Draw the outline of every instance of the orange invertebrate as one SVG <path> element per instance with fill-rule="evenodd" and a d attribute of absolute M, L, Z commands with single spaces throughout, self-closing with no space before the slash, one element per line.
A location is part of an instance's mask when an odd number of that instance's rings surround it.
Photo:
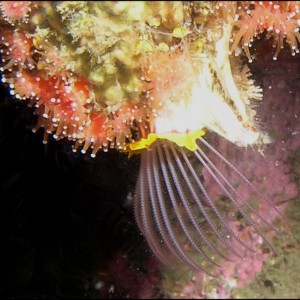
<path fill-rule="evenodd" d="M 29 69 L 33 67 L 33 62 L 31 57 L 31 53 L 32 41 L 29 37 L 28 39 L 24 33 L 25 32 L 19 31 L 21 32 L 16 31 L 12 33 L 4 31 L 1 35 L 1 42 L 5 47 L 1 49 L 2 57 L 2 62 L 6 63 L 2 67 L 3 70 L 12 70 L 13 66 L 17 66 L 20 70 L 24 67 L 28 67 Z"/>
<path fill-rule="evenodd" d="M 259 38 L 265 33 L 267 38 L 271 38 L 273 41 L 273 46 L 276 50 L 272 59 L 276 60 L 281 50 L 284 46 L 284 41 L 288 42 L 292 55 L 299 53 L 298 43 L 300 43 L 299 25 L 300 23 L 300 1 L 239 1 L 233 16 L 234 20 L 234 29 L 235 33 L 234 37 L 234 41 L 229 51 L 238 53 L 238 46 L 240 45 L 244 50 L 249 61 L 252 62 L 252 58 L 250 53 L 250 49 L 255 38 Z M 225 1 L 221 6 L 226 8 L 227 4 Z"/>
<path fill-rule="evenodd" d="M 4 18 L 8 22 L 13 25 L 17 22 L 26 22 L 28 18 L 28 14 L 31 10 L 31 1 L 0 1 L 0 8 Z"/>

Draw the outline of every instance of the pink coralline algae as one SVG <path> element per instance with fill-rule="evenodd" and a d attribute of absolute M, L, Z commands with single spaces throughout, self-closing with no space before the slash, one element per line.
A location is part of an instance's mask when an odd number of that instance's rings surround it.
<path fill-rule="evenodd" d="M 99 294 L 100 298 L 108 298 L 111 296 L 116 295 L 114 296 L 122 295 L 127 298 L 132 299 L 136 298 L 143 299 L 151 299 L 156 297 L 157 290 L 157 286 L 159 281 L 159 271 L 157 266 L 158 264 L 157 260 L 153 258 L 148 261 L 147 266 L 149 268 L 147 272 L 129 266 L 126 256 L 118 256 L 113 264 L 111 264 L 109 268 L 106 272 L 105 276 L 101 275 L 95 275 L 95 280 L 98 284 Z"/>

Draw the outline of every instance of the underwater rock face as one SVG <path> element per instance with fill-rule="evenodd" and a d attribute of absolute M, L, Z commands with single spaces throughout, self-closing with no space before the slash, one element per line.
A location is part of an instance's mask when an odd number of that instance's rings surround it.
<path fill-rule="evenodd" d="M 12 95 L 19 100 L 27 100 L 38 119 L 33 131 L 43 128 L 45 145 L 51 134 L 55 140 L 69 140 L 73 145 L 72 149 L 100 160 L 99 166 L 107 171 L 93 174 L 95 181 L 100 180 L 104 199 L 109 198 L 127 209 L 134 204 L 137 223 L 154 254 L 165 264 L 175 268 L 177 276 L 183 273 L 186 282 L 193 271 L 194 277 L 185 287 L 172 284 L 172 278 L 164 270 L 163 293 L 178 297 L 229 297 L 236 294 L 234 289 L 247 285 L 273 256 L 271 238 L 287 230 L 285 223 L 275 222 L 276 216 L 286 208 L 286 200 L 296 196 L 298 187 L 291 181 L 289 159 L 298 142 L 287 138 L 281 151 L 277 139 L 287 135 L 284 121 L 274 108 L 274 102 L 280 96 L 274 91 L 274 101 L 265 101 L 274 85 L 267 82 L 274 74 L 265 71 L 269 64 L 276 70 L 275 60 L 288 62 L 282 49 L 286 43 L 294 57 L 298 52 L 299 1 L 282 2 L 242 1 L 141 2 L 47 1 L 1 1 L 1 63 L 2 82 L 8 86 Z M 133 260 L 122 256 L 108 266 L 105 273 L 93 276 L 94 293 L 99 296 L 125 294 L 130 295 L 154 295 L 159 276 L 147 277 L 147 272 L 123 272 Z M 141 154 L 141 166 L 135 192 L 131 186 L 137 174 L 126 173 L 127 159 L 121 159 L 122 153 Z M 121 170 L 115 167 L 110 173 L 108 156 L 113 165 L 120 159 L 123 171 L 131 178 L 116 180 L 115 175 Z M 133 288 L 130 292 L 125 285 L 107 284 L 125 280 L 130 276 L 137 279 L 145 289 L 139 292 L 134 280 L 126 282 Z M 277 49 L 268 61 L 265 54 L 270 40 Z M 110 196 L 109 190 L 122 185 L 121 194 Z M 286 106 L 286 120 L 293 124 L 290 106 Z M 146 263 L 147 268 L 157 269 L 157 261 Z M 220 154 L 214 162 L 210 162 L 215 148 Z M 285 84 L 281 78 L 275 78 L 280 81 L 278 88 L 284 90 Z M 290 130 L 290 134 L 297 137 L 298 128 Z M 105 158 L 100 150 L 112 153 Z M 258 76 L 261 65 L 265 76 Z M 210 277 L 205 273 L 217 275 L 217 279 Z M 297 62 L 291 63 L 290 74 Z M 111 207 L 108 214 L 115 219 Z M 268 118 L 271 111 L 274 125 Z M 249 66 L 255 71 L 252 77 Z M 96 245 L 101 248 L 101 238 Z M 186 266 L 197 271 L 185 270 Z M 114 157 L 115 150 L 121 152 Z"/>

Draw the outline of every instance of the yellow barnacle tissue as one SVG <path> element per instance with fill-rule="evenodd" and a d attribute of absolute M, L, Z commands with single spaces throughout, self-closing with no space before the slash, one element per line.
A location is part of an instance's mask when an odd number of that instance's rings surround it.
<path fill-rule="evenodd" d="M 148 22 L 151 27 L 156 27 L 160 26 L 161 23 L 160 18 L 156 17 L 153 18 L 148 21 Z"/>
<path fill-rule="evenodd" d="M 162 42 L 158 45 L 158 50 L 164 52 L 168 52 L 170 48 L 169 47 L 166 43 Z"/>
<path fill-rule="evenodd" d="M 153 133 L 149 134 L 147 138 L 143 138 L 139 141 L 131 144 L 129 146 L 130 150 L 129 151 L 135 153 L 133 152 L 138 151 L 147 148 L 152 144 L 158 139 L 165 139 L 171 141 L 175 143 L 180 147 L 184 147 L 191 151 L 195 151 L 197 148 L 196 140 L 201 136 L 205 135 L 205 131 L 201 129 L 202 130 L 197 130 L 191 131 L 184 133 L 170 132 L 172 133 L 159 134 Z"/>
<path fill-rule="evenodd" d="M 147 148 L 154 142 L 157 140 L 157 134 L 153 133 L 150 133 L 147 138 L 142 138 L 141 140 L 134 143 L 131 143 L 129 146 L 129 150 L 132 154 L 133 153 L 140 150 Z"/>
<path fill-rule="evenodd" d="M 172 33 L 172 36 L 176 38 L 183 38 L 189 34 L 190 32 L 188 28 L 181 27 L 178 27 L 174 28 L 174 29 Z"/>
<path fill-rule="evenodd" d="M 149 41 L 145 40 L 140 40 L 142 41 L 139 41 L 137 45 L 136 54 L 142 53 L 146 53 L 151 52 L 153 51 L 153 47 Z"/>
<path fill-rule="evenodd" d="M 200 130 L 188 131 L 190 132 L 182 133 L 175 133 L 161 134 L 157 134 L 157 137 L 161 139 L 166 139 L 175 143 L 180 147 L 184 147 L 191 151 L 195 151 L 197 148 L 196 140 L 201 136 L 205 135 L 205 131 L 201 129 Z"/>

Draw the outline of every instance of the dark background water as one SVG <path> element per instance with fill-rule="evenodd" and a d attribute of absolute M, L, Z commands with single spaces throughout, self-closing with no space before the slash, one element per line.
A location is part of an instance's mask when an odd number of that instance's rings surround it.
<path fill-rule="evenodd" d="M 126 155 L 113 151 L 106 153 L 99 153 L 94 160 L 87 155 L 72 152 L 71 143 L 64 140 L 57 142 L 50 136 L 47 146 L 42 143 L 43 129 L 34 134 L 30 131 L 37 121 L 32 108 L 28 108 L 26 101 L 21 102 L 11 97 L 5 87 L 1 84 L 0 89 L 0 215 L 1 222 L 0 231 L 1 246 L 0 259 L 1 278 L 0 292 L 3 296 L 11 298 L 39 298 L 70 297 L 74 298 L 135 297 L 134 277 L 143 276 L 143 270 L 138 268 L 149 254 L 148 249 L 135 224 L 132 206 L 134 187 L 138 173 L 139 157 L 134 157 L 129 160 Z M 134 269 L 133 274 L 127 269 Z M 128 280 L 129 272 L 132 279 Z"/>

